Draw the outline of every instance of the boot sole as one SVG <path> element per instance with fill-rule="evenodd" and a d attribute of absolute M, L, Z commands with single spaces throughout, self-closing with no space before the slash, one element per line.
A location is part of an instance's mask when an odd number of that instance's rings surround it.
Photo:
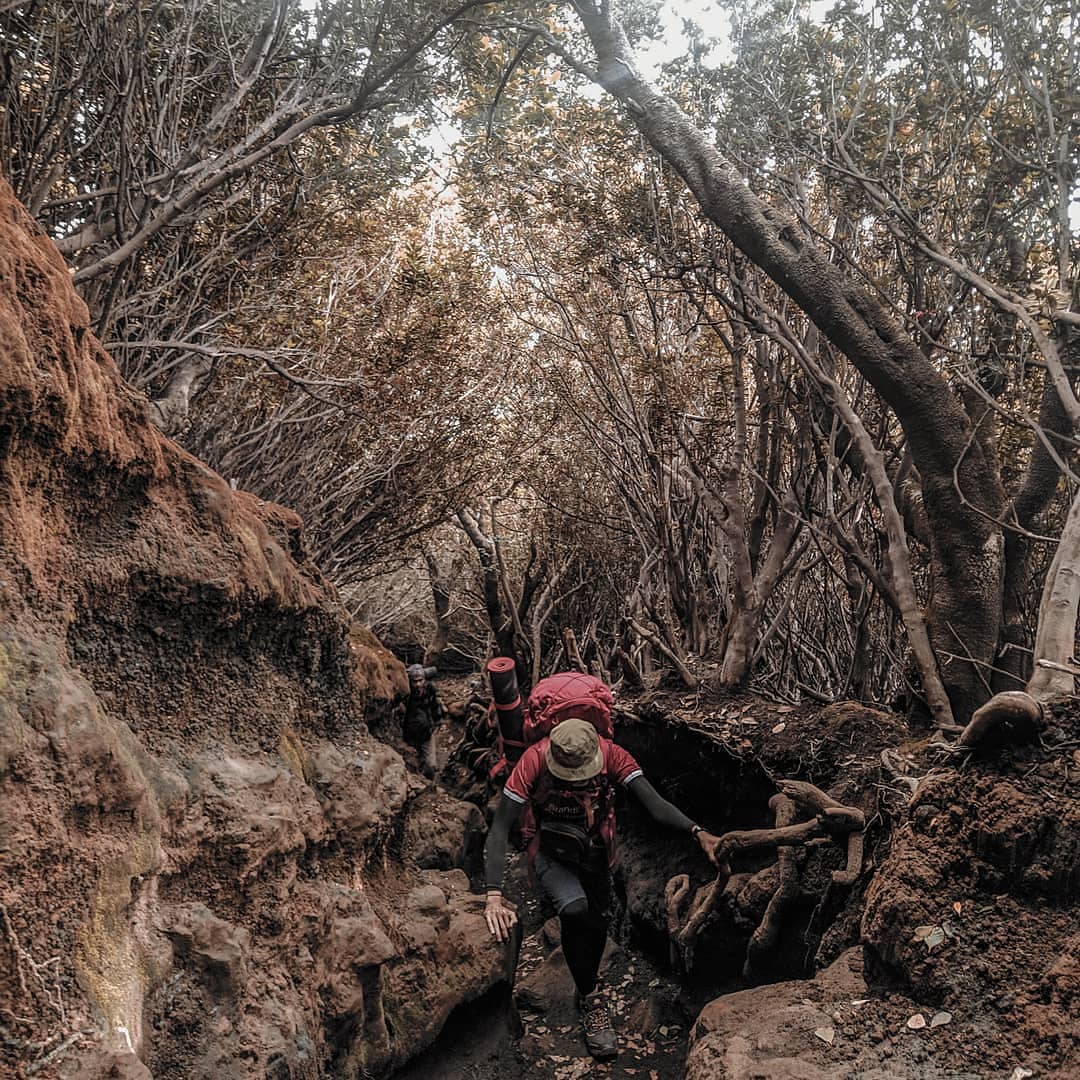
<path fill-rule="evenodd" d="M 618 1056 L 619 1050 L 617 1046 L 603 1049 L 593 1049 L 586 1044 L 590 1054 L 593 1058 L 600 1059 L 606 1059 Z"/>

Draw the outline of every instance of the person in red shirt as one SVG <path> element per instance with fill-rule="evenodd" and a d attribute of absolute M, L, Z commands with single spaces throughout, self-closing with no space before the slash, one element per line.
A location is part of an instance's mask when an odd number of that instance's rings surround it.
<path fill-rule="evenodd" d="M 486 903 L 485 916 L 489 929 L 499 941 L 508 941 L 518 916 L 504 901 L 502 892 L 508 833 L 523 813 L 522 835 L 528 846 L 531 877 L 554 906 L 560 920 L 563 953 L 576 986 L 586 1044 L 595 1058 L 611 1057 L 617 1053 L 617 1041 L 598 980 L 599 965 L 608 936 L 611 872 L 615 864 L 614 798 L 616 785 L 627 788 L 658 823 L 683 832 L 696 840 L 713 863 L 718 838 L 702 829 L 655 791 L 630 753 L 599 735 L 593 726 L 582 719 L 568 719 L 557 725 L 548 737 L 526 749 L 508 779 L 485 846 Z"/>

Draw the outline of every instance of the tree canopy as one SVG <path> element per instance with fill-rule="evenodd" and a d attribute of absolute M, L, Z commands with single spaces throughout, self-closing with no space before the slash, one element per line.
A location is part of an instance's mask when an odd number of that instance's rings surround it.
<path fill-rule="evenodd" d="M 562 627 L 575 628 L 584 658 L 615 678 L 758 686 L 783 697 L 890 699 L 900 692 L 943 727 L 1041 673 L 1071 691 L 1076 607 L 1068 576 L 1077 429 L 1077 191 L 1079 114 L 1076 5 L 878 0 L 872 3 L 715 5 L 709 20 L 683 22 L 680 50 L 650 79 L 634 57 L 671 28 L 672 5 L 642 2 L 217 2 L 42 2 L 3 5 L 0 143 L 15 188 L 61 248 L 127 378 L 154 401 L 160 424 L 241 485 L 302 510 L 316 556 L 358 612 L 392 637 L 429 633 L 466 654 L 514 651 L 532 678 L 565 658 Z"/>

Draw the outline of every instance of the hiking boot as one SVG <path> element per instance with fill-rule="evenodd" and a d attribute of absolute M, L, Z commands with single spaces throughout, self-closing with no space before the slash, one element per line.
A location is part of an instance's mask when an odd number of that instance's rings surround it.
<path fill-rule="evenodd" d="M 590 1054 L 596 1058 L 606 1058 L 616 1056 L 618 1052 L 617 1040 L 606 1004 L 600 992 L 596 991 L 579 999 L 579 1004 L 585 1041 Z"/>

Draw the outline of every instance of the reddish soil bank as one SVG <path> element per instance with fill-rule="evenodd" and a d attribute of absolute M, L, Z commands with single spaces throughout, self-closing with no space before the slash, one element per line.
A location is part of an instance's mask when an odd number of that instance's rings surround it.
<path fill-rule="evenodd" d="M 491 943 L 465 876 L 456 868 L 477 812 L 434 800 L 394 751 L 368 735 L 367 724 L 389 716 L 407 685 L 401 664 L 349 618 L 307 555 L 301 521 L 291 512 L 238 491 L 147 423 L 147 401 L 127 387 L 94 336 L 63 260 L 0 180 L 0 1075 L 81 1077 L 314 1077 L 385 1072 L 431 1043 L 454 1008 L 506 978 L 506 954 Z"/>

